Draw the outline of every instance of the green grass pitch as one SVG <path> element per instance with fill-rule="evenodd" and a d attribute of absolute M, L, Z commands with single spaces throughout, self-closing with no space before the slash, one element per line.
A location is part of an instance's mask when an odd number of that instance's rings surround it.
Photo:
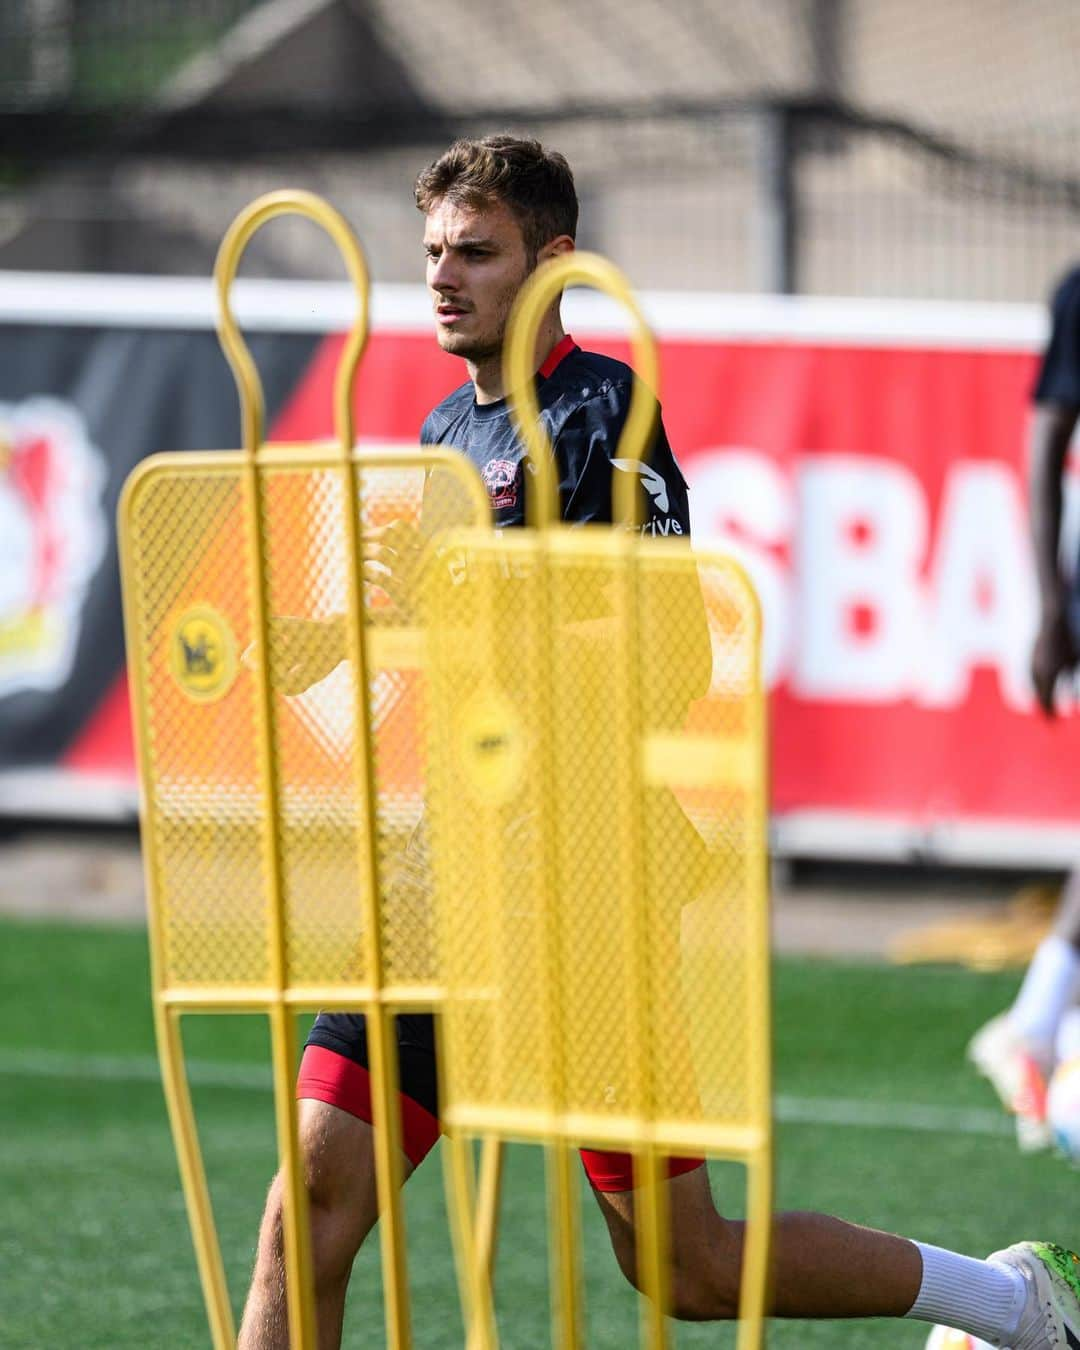
<path fill-rule="evenodd" d="M 123 929 L 4 921 L 0 923 L 0 1307 L 0 1345 L 8 1347 L 204 1348 L 208 1336 L 153 1053 L 145 932 Z M 961 1062 L 967 1035 L 1011 997 L 1017 979 L 948 969 L 904 969 L 788 960 L 777 963 L 775 985 L 779 1204 L 785 1208 L 817 1208 L 980 1255 L 1025 1236 L 1079 1242 L 1078 1177 L 1052 1156 L 1021 1158 L 987 1088 Z M 186 1022 L 202 1134 L 234 1300 L 239 1304 L 249 1271 L 257 1222 L 275 1156 L 262 1019 L 193 1017 Z M 513 1148 L 508 1166 L 498 1279 L 502 1344 L 515 1350 L 548 1346 L 542 1161 L 535 1149 Z M 462 1345 L 438 1158 L 432 1156 L 408 1185 L 407 1204 L 416 1345 L 434 1350 Z M 637 1344 L 635 1298 L 616 1273 L 595 1205 L 583 1204 L 589 1345 L 614 1350 Z M 911 1323 L 775 1323 L 768 1344 L 778 1347 L 920 1347 L 927 1329 Z M 383 1344 L 375 1245 L 356 1264 L 345 1337 L 348 1346 Z M 714 1168 L 714 1188 L 729 1213 L 741 1207 L 742 1173 L 728 1165 Z M 730 1328 L 679 1327 L 679 1346 L 730 1346 Z"/>

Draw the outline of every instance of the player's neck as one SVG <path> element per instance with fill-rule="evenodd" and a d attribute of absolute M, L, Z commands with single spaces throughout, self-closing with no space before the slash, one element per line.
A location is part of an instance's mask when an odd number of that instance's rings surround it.
<path fill-rule="evenodd" d="M 478 406 L 493 403 L 505 397 L 507 391 L 503 380 L 503 354 L 501 348 L 498 353 L 483 361 L 467 363 L 470 378 L 474 386 L 475 396 Z M 566 336 L 560 318 L 557 314 L 544 321 L 538 333 L 533 369 L 538 371 L 553 349 Z"/>

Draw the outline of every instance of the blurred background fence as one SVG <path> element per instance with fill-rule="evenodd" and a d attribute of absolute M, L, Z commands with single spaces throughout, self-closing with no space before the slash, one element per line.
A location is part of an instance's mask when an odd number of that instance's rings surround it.
<path fill-rule="evenodd" d="M 1080 17 L 1072 0 L 941 0 L 936 5 L 848 0 L 565 0 L 446 0 L 436 7 L 408 0 L 6 0 L 0 12 L 0 267 L 206 274 L 227 221 L 256 192 L 288 182 L 330 195 L 360 228 L 381 281 L 419 279 L 418 229 L 410 193 L 415 173 L 455 135 L 503 128 L 537 135 L 568 153 L 583 200 L 582 242 L 614 257 L 641 287 L 1019 301 L 1041 299 L 1076 250 L 1080 215 Z M 253 270 L 337 276 L 337 259 L 300 227 L 273 231 L 260 245 Z"/>

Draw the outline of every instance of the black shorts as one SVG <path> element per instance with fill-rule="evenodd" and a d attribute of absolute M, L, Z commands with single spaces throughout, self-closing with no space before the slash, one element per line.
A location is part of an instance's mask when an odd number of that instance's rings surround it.
<path fill-rule="evenodd" d="M 320 1012 L 307 1039 L 297 1085 L 297 1097 L 327 1102 L 369 1123 L 373 1123 L 365 1020 L 362 1014 Z M 400 1014 L 396 1019 L 401 1097 L 403 1151 L 415 1168 L 437 1142 L 440 1132 L 435 1042 L 435 1018 L 430 1014 Z M 600 1192 L 630 1191 L 635 1185 L 633 1160 L 630 1154 L 603 1150 L 580 1149 L 581 1160 L 591 1185 Z M 668 1157 L 667 1176 L 674 1177 L 702 1166 L 704 1159 L 696 1157 Z"/>
<path fill-rule="evenodd" d="M 419 1104 L 434 1117 L 438 1117 L 438 1088 L 437 1083 L 434 1015 L 428 1013 L 399 1014 L 396 1018 L 400 1090 Z M 363 1014 L 320 1012 L 306 1041 L 306 1046 L 319 1046 L 342 1055 L 366 1069 L 369 1065 L 365 1019 Z"/>

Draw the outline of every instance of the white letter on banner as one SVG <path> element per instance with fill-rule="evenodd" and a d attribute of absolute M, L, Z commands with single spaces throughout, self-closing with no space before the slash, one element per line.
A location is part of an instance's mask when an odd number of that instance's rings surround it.
<path fill-rule="evenodd" d="M 946 481 L 932 575 L 932 659 L 922 684 L 923 702 L 946 707 L 961 703 L 968 695 L 973 668 L 984 664 L 996 670 L 1004 703 L 1019 710 L 1030 706 L 1031 692 L 1028 664 L 1037 615 L 1037 589 L 1024 509 L 1014 470 L 1002 463 L 965 461 L 954 465 Z"/>
<path fill-rule="evenodd" d="M 925 642 L 919 569 L 927 543 L 927 512 L 921 485 L 904 466 L 883 459 L 836 454 L 807 457 L 799 468 L 795 580 L 798 626 L 793 684 L 801 697 L 841 701 L 889 702 L 911 693 L 915 667 Z"/>
<path fill-rule="evenodd" d="M 689 466 L 688 479 L 693 537 L 706 546 L 715 546 L 729 554 L 745 568 L 759 596 L 763 617 L 763 679 L 770 688 L 781 678 L 790 640 L 789 593 L 787 574 L 775 552 L 789 543 L 792 526 L 791 490 L 786 476 L 766 455 L 750 449 L 716 448 L 697 455 Z"/>

